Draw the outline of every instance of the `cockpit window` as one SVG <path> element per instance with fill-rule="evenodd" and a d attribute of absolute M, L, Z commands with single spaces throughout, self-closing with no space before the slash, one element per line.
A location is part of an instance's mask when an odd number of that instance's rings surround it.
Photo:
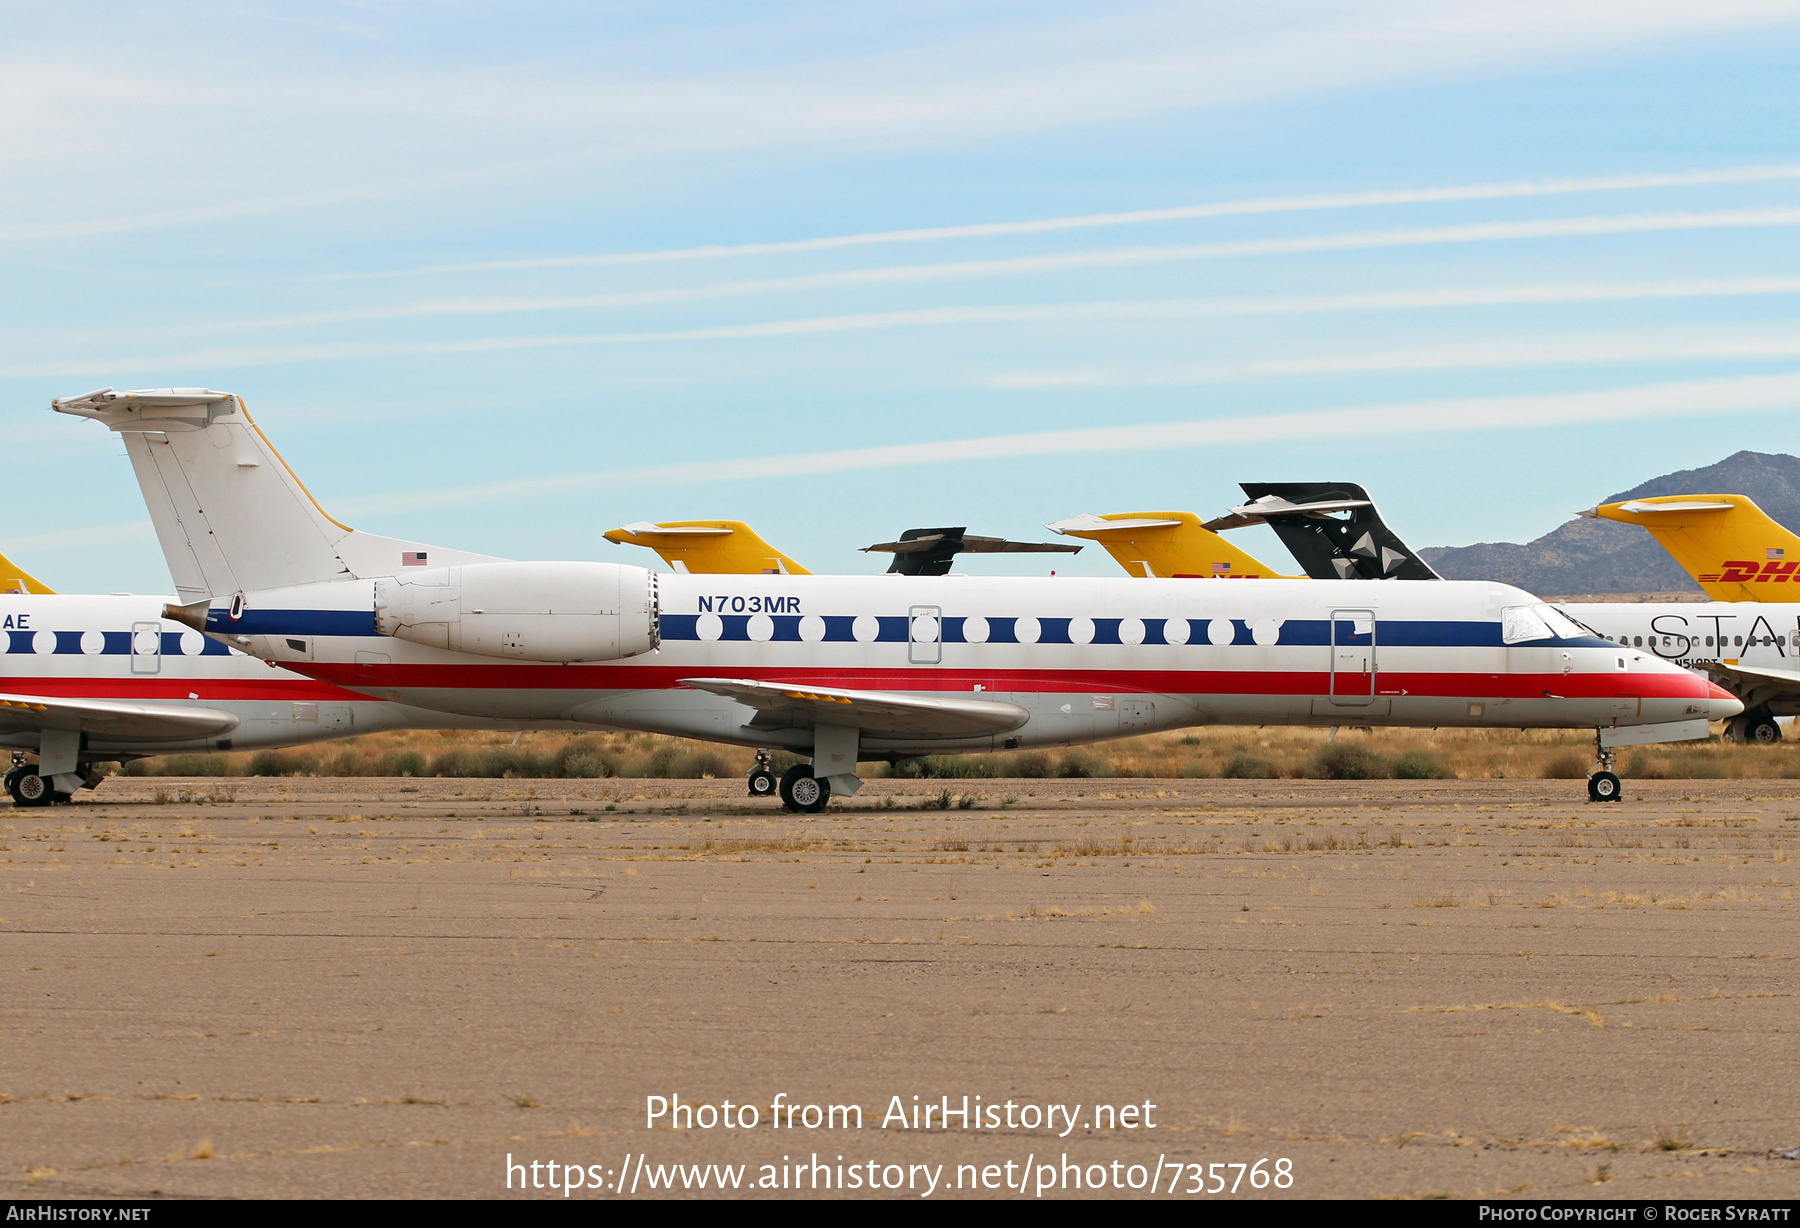
<path fill-rule="evenodd" d="M 1515 606 L 1505 608 L 1502 612 L 1502 625 L 1503 643 L 1510 644 L 1552 638 L 1553 632 L 1539 611 L 1546 611 L 1548 607 Z"/>
<path fill-rule="evenodd" d="M 1540 605 L 1533 608 L 1549 626 L 1558 638 L 1580 638 L 1593 633 L 1549 605 Z"/>
<path fill-rule="evenodd" d="M 1611 637 L 1588 624 L 1568 614 L 1565 610 L 1555 607 L 1550 607 L 1554 613 L 1574 624 L 1580 631 L 1584 635 L 1610 641 Z"/>

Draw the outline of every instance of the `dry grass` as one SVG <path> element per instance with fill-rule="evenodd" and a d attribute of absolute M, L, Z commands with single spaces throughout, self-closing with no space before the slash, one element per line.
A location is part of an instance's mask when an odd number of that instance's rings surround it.
<path fill-rule="evenodd" d="M 987 755 L 945 755 L 862 767 L 864 777 L 987 778 L 1103 777 L 1176 778 L 1344 778 L 1579 779 L 1593 764 L 1592 733 L 1573 730 L 1342 730 L 1329 742 L 1321 729 L 1230 727 L 1171 732 L 1058 751 L 1026 751 Z M 178 756 L 142 760 L 130 766 L 128 774 L 184 776 L 368 776 L 701 778 L 743 775 L 753 759 L 748 749 L 645 734 L 527 732 L 516 742 L 508 732 L 406 731 L 375 734 L 290 750 Z M 1643 748 L 1622 754 L 1619 772 L 1626 777 L 1661 779 L 1800 778 L 1800 739 L 1771 746 L 1740 745 L 1717 740 Z M 946 792 L 932 800 L 945 808 L 958 803 Z M 778 752 L 777 771 L 797 760 Z"/>

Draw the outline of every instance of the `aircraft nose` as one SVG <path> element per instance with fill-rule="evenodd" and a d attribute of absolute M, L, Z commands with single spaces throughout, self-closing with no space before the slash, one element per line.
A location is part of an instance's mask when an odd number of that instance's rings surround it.
<path fill-rule="evenodd" d="M 1736 716 L 1744 711 L 1744 703 L 1716 684 L 1709 683 L 1709 720 L 1715 721 L 1726 720 Z"/>

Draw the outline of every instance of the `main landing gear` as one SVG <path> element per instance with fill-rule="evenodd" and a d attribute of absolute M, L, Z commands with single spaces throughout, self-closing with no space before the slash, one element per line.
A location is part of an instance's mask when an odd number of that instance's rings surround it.
<path fill-rule="evenodd" d="M 781 799 L 785 807 L 791 811 L 809 814 L 823 812 L 830 798 L 830 784 L 826 779 L 813 776 L 813 767 L 809 764 L 797 764 L 786 771 L 780 779 L 779 788 Z"/>
<path fill-rule="evenodd" d="M 1783 736 L 1781 728 L 1765 704 L 1759 706 L 1731 720 L 1726 727 L 1726 736 L 1734 741 L 1768 745 L 1780 742 Z"/>
<path fill-rule="evenodd" d="M 1597 729 L 1596 734 L 1596 744 L 1598 760 L 1597 769 L 1589 775 L 1587 785 L 1590 802 L 1616 802 L 1622 800 L 1622 783 L 1613 770 L 1617 751 L 1602 744 Z"/>
<path fill-rule="evenodd" d="M 45 806 L 70 800 L 70 795 L 56 791 L 51 781 L 39 775 L 34 765 L 28 765 L 23 762 L 23 756 L 15 753 L 13 765 L 3 778 L 3 785 L 17 806 L 26 807 Z"/>
<path fill-rule="evenodd" d="M 776 792 L 779 783 L 770 765 L 770 757 L 767 750 L 757 749 L 756 760 L 747 780 L 749 796 L 758 798 L 766 797 Z"/>
<path fill-rule="evenodd" d="M 824 810 L 831 796 L 831 787 L 827 779 L 813 776 L 813 767 L 809 764 L 795 764 L 778 778 L 772 768 L 769 752 L 758 748 L 755 762 L 747 778 L 749 796 L 761 798 L 777 793 L 786 810 L 798 813 L 813 814 Z"/>

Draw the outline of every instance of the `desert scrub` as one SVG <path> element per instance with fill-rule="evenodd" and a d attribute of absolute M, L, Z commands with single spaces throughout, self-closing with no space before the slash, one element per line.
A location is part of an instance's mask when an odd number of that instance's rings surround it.
<path fill-rule="evenodd" d="M 1275 775 L 1274 767 L 1268 760 L 1244 751 L 1240 751 L 1223 765 L 1218 774 L 1224 778 L 1253 779 L 1269 779 Z"/>
<path fill-rule="evenodd" d="M 1402 752 L 1392 760 L 1392 775 L 1398 779 L 1446 779 L 1455 775 L 1438 756 L 1429 751 L 1421 749 L 1411 749 Z"/>
<path fill-rule="evenodd" d="M 1393 775 L 1392 764 L 1363 744 L 1347 741 L 1332 741 L 1319 748 L 1313 755 L 1308 775 L 1315 778 L 1345 780 L 1384 779 Z"/>

